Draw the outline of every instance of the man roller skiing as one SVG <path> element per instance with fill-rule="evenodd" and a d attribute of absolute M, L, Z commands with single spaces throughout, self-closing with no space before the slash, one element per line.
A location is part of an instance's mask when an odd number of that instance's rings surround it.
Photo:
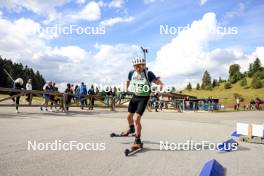
<path fill-rule="evenodd" d="M 132 147 L 132 148 L 136 149 L 141 147 L 142 146 L 141 137 L 141 121 L 140 121 L 143 114 L 148 103 L 149 98 L 151 91 L 151 84 L 152 82 L 158 85 L 159 85 L 159 90 L 162 90 L 163 84 L 154 74 L 153 72 L 149 71 L 146 67 L 146 62 L 144 58 L 139 57 L 135 57 L 132 62 L 135 69 L 129 72 L 126 86 L 127 90 L 129 86 L 131 83 L 132 91 L 134 94 L 131 100 L 130 101 L 128 108 L 128 114 L 127 118 L 129 126 L 129 129 L 121 134 L 122 135 L 127 136 L 131 134 L 135 133 L 135 141 Z"/>

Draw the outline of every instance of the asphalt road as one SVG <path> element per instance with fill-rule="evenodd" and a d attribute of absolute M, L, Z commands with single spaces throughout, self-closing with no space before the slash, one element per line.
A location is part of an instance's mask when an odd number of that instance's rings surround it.
<path fill-rule="evenodd" d="M 0 107 L 0 175 L 24 175 L 28 176 L 33 175 L 68 175 L 133 176 L 150 175 L 154 176 L 175 175 L 199 175 L 201 169 L 206 162 L 214 158 L 226 168 L 226 175 L 255 176 L 263 176 L 264 170 L 264 145 L 258 144 L 252 144 L 239 142 L 239 150 L 226 153 L 220 153 L 216 150 L 210 150 L 207 148 L 201 151 L 169 150 L 160 150 L 160 141 L 167 142 L 173 146 L 173 144 L 184 143 L 191 139 L 195 142 L 207 141 L 213 143 L 219 143 L 230 138 L 230 134 L 236 129 L 236 122 L 244 122 L 264 124 L 264 112 L 244 112 L 222 113 L 202 113 L 188 112 L 184 113 L 168 112 L 146 112 L 142 120 L 143 131 L 142 136 L 144 144 L 144 148 L 141 152 L 129 157 L 124 157 L 124 150 L 130 147 L 134 140 L 132 137 L 124 138 L 110 138 L 109 134 L 113 132 L 120 132 L 127 128 L 126 115 L 125 109 L 121 112 L 111 112 L 108 110 L 80 111 L 77 107 L 67 114 L 63 113 L 40 113 L 38 108 L 22 108 L 20 114 L 14 113 L 14 108 Z M 83 145 L 87 144 L 89 150 L 78 150 L 75 148 L 72 150 L 43 150 L 42 146 L 48 143 L 55 143 L 55 141 L 65 144 L 74 141 Z M 41 150 L 35 151 L 28 149 L 28 144 L 35 142 L 39 145 Z"/>

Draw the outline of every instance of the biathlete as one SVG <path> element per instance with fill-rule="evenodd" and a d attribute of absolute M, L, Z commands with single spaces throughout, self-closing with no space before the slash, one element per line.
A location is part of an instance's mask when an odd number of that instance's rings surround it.
<path fill-rule="evenodd" d="M 163 83 L 157 78 L 153 72 L 149 71 L 146 67 L 146 62 L 144 58 L 139 57 L 135 57 L 132 62 L 134 67 L 134 70 L 130 71 L 128 75 L 128 79 L 126 85 L 127 91 L 130 84 L 132 87 L 132 91 L 134 94 L 132 98 L 129 103 L 128 110 L 128 114 L 127 118 L 129 126 L 129 129 L 120 135 L 127 136 L 130 134 L 134 134 L 135 132 L 135 140 L 133 145 L 132 146 L 133 149 L 141 148 L 142 144 L 141 139 L 141 129 L 142 131 L 141 122 L 141 118 L 143 114 L 148 103 L 151 91 L 151 84 L 152 82 L 158 85 L 160 91 L 163 87 Z"/>

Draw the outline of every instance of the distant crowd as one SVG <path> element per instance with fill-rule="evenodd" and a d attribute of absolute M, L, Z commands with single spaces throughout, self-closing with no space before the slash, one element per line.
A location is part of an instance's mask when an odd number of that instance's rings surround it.
<path fill-rule="evenodd" d="M 62 101 L 62 97 L 58 95 L 59 91 L 57 86 L 55 82 L 51 81 L 47 81 L 42 90 L 46 92 L 43 95 L 43 102 L 41 105 L 40 110 L 43 111 L 55 112 L 64 111 L 68 111 L 71 104 L 74 103 L 80 106 L 81 109 L 88 108 L 89 110 L 93 110 L 95 100 L 94 96 L 87 97 L 87 95 L 98 95 L 104 96 L 104 102 L 108 107 L 110 103 L 110 97 L 116 97 L 116 103 L 121 103 L 121 99 L 124 99 L 125 93 L 120 91 L 115 87 L 111 88 L 111 87 L 106 88 L 106 91 L 100 92 L 98 87 L 91 85 L 89 90 L 83 81 L 80 85 L 76 85 L 68 83 L 64 91 L 62 91 L 66 94 L 64 102 Z M 13 88 L 17 90 L 21 90 L 23 89 L 28 90 L 32 90 L 32 81 L 30 78 L 27 82 L 26 86 L 24 86 L 24 82 L 22 78 L 17 78 L 19 79 L 14 80 Z M 9 96 L 14 96 L 12 99 L 16 106 L 16 112 L 19 113 L 18 109 L 20 102 L 20 96 L 16 96 L 20 92 L 12 92 Z M 26 100 L 30 105 L 32 101 L 32 94 L 27 94 Z M 66 109 L 63 108 L 66 107 Z"/>
<path fill-rule="evenodd" d="M 112 88 L 110 87 L 107 88 L 106 91 L 100 92 L 98 87 L 94 87 L 94 85 L 91 85 L 89 89 L 88 89 L 86 85 L 83 81 L 80 85 L 76 85 L 68 83 L 66 89 L 63 91 L 68 95 L 65 97 L 66 111 L 68 111 L 69 110 L 70 104 L 74 103 L 79 104 L 81 109 L 84 110 L 84 108 L 88 108 L 89 110 L 93 110 L 94 106 L 95 99 L 93 95 L 98 95 L 105 96 L 104 102 L 108 107 L 110 103 L 109 101 L 111 99 L 108 97 L 116 97 L 117 103 L 120 103 L 122 98 L 123 99 L 125 94 L 121 92 L 115 87 Z M 61 110 L 63 109 L 61 105 L 60 98 L 52 94 L 53 93 L 58 92 L 58 88 L 57 88 L 55 83 L 51 81 L 48 81 L 43 87 L 43 91 L 48 92 L 43 95 L 44 101 L 40 109 L 43 111 L 43 107 L 45 107 L 45 111 L 53 111 L 53 106 L 55 107 L 55 111 Z M 48 110 L 48 105 L 50 101 L 50 109 Z M 87 98 L 86 95 L 91 95 L 91 97 Z M 59 109 L 56 107 L 60 107 Z"/>

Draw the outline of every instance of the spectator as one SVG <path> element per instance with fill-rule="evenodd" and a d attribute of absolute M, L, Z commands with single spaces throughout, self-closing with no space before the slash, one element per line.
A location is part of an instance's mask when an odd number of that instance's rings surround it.
<path fill-rule="evenodd" d="M 74 89 L 75 98 L 74 99 L 74 100 L 76 104 L 79 100 L 80 92 L 79 94 L 80 90 L 78 85 L 76 85 Z"/>
<path fill-rule="evenodd" d="M 91 97 L 89 97 L 89 110 L 93 110 L 94 104 L 94 99 L 93 95 L 94 97 L 95 93 L 94 86 L 92 85 L 88 92 L 88 95 L 93 96 Z"/>
<path fill-rule="evenodd" d="M 112 94 L 112 89 L 109 87 L 106 88 L 106 92 L 105 101 L 104 99 L 105 104 L 109 107 L 109 99 L 111 98 L 109 98 Z"/>
<path fill-rule="evenodd" d="M 59 101 L 61 101 L 59 96 L 57 95 L 55 95 L 54 98 L 55 107 L 56 111 L 58 111 L 57 107 L 59 106 L 61 108 L 60 106 L 61 102 Z M 59 93 L 58 86 L 57 88 L 55 81 L 53 84 L 53 91 Z"/>
<path fill-rule="evenodd" d="M 23 84 L 23 80 L 22 78 L 18 78 L 14 81 L 13 88 L 13 89 L 17 90 L 21 90 L 24 89 Z M 17 98 L 12 98 L 13 102 L 15 103 L 16 109 L 16 113 L 19 113 L 18 109 L 20 100 L 20 96 L 15 97 Z M 9 95 L 12 96 L 20 94 L 20 92 L 13 92 Z"/>
<path fill-rule="evenodd" d="M 158 112 L 159 104 L 159 100 L 158 93 L 157 93 L 153 96 L 154 104 L 155 112 Z"/>
<path fill-rule="evenodd" d="M 71 100 L 73 96 L 71 95 L 66 95 L 65 99 L 66 97 L 65 101 L 66 109 L 67 112 L 69 110 L 69 106 L 71 102 Z M 71 84 L 69 84 L 68 82 L 67 87 L 64 92 L 64 93 L 69 94 L 73 94 L 73 92 Z"/>
<path fill-rule="evenodd" d="M 96 94 L 97 96 L 100 92 L 98 87 L 96 87 L 95 95 Z"/>
<path fill-rule="evenodd" d="M 189 97 L 188 95 L 185 99 L 185 104 L 184 105 L 186 110 L 190 110 L 190 104 Z"/>
<path fill-rule="evenodd" d="M 239 110 L 240 106 L 240 98 L 238 96 L 236 99 L 236 110 Z"/>
<path fill-rule="evenodd" d="M 80 93 L 80 97 L 81 109 L 83 110 L 84 103 L 87 107 L 87 98 L 86 100 L 87 90 L 86 85 L 82 82 L 80 86 L 80 87 L 79 91 L 80 89 L 79 95 Z"/>
<path fill-rule="evenodd" d="M 28 79 L 28 81 L 26 85 L 26 90 L 27 90 L 31 91 L 32 89 L 32 80 L 30 79 Z M 32 101 L 32 95 L 33 94 L 29 93 L 25 96 L 27 96 L 26 100 L 29 104 L 30 105 Z"/>
<path fill-rule="evenodd" d="M 116 92 L 116 96 L 117 102 L 116 100 L 117 104 L 121 104 L 122 97 L 122 93 L 120 88 L 118 88 Z"/>
<path fill-rule="evenodd" d="M 160 108 L 161 112 L 164 106 L 164 103 L 163 96 L 160 101 Z"/>
<path fill-rule="evenodd" d="M 50 94 L 50 96 L 51 106 L 50 106 L 52 113 L 53 111 L 53 105 L 55 105 L 55 110 L 57 110 L 58 102 L 59 101 L 56 95 L 52 94 Z M 56 83 L 54 82 L 52 82 L 52 85 L 51 92 L 58 92 L 58 88 L 56 87 Z"/>
<path fill-rule="evenodd" d="M 48 106 L 48 102 L 51 101 L 49 93 L 53 91 L 52 82 L 53 81 L 48 81 L 43 87 L 43 91 L 45 91 L 44 95 L 43 93 L 44 102 L 41 107 L 40 108 L 41 111 L 43 111 L 43 107 L 42 106 L 45 106 L 45 110 L 48 111 L 47 106 Z"/>

